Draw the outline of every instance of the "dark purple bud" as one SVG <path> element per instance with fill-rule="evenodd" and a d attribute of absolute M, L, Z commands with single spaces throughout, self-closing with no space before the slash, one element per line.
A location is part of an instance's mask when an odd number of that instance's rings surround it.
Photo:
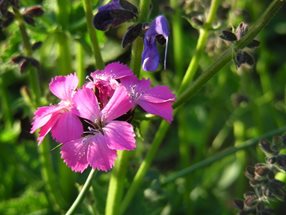
<path fill-rule="evenodd" d="M 237 38 L 235 34 L 230 31 L 228 31 L 224 30 L 220 36 L 220 38 L 222 38 L 224 40 L 232 42 L 237 40 Z"/>
<path fill-rule="evenodd" d="M 93 24 L 96 29 L 104 31 L 109 30 L 110 27 L 116 27 L 123 23 L 136 17 L 136 16 L 137 15 L 132 12 L 126 10 L 118 9 L 115 9 L 111 10 L 107 10 L 99 11 L 95 16 L 93 20 Z"/>
<path fill-rule="evenodd" d="M 114 0 L 109 3 L 100 7 L 99 6 L 98 12 L 95 16 L 93 20 L 93 23 L 96 29 L 104 31 L 108 30 L 111 27 L 116 27 L 121 24 L 136 17 L 138 12 L 136 7 L 127 1 Z"/>
<path fill-rule="evenodd" d="M 37 17 L 43 15 L 44 11 L 41 6 L 33 6 L 28 8 L 24 11 L 23 15 L 27 15 L 33 17 Z"/>
<path fill-rule="evenodd" d="M 246 46 L 249 48 L 257 48 L 260 44 L 260 42 L 259 41 L 254 39 L 255 40 L 253 40 Z"/>
<path fill-rule="evenodd" d="M 132 26 L 128 28 L 128 29 L 126 33 L 123 38 L 122 43 L 122 47 L 124 48 L 128 45 L 132 43 L 138 36 L 140 36 L 143 30 L 142 29 L 142 23 L 138 23 L 138 24 Z"/>
<path fill-rule="evenodd" d="M 42 44 L 42 43 L 43 42 L 39 41 L 32 44 L 32 50 L 36 50 L 40 48 Z"/>
<path fill-rule="evenodd" d="M 155 71 L 157 68 L 159 64 L 159 54 L 156 45 L 156 41 L 158 38 L 162 42 L 164 38 L 166 44 L 164 60 L 164 69 L 166 69 L 166 63 L 167 51 L 169 32 L 169 28 L 167 19 L 164 16 L 160 15 L 155 18 L 151 23 L 148 30 L 146 32 L 144 36 L 144 49 L 142 55 L 142 68 L 146 71 Z"/>
<path fill-rule="evenodd" d="M 23 15 L 23 18 L 26 23 L 33 26 L 35 25 L 35 21 L 33 17 L 27 15 Z"/>
<path fill-rule="evenodd" d="M 22 61 L 26 59 L 27 58 L 21 55 L 16 55 L 18 56 L 12 57 L 11 61 L 16 64 L 18 64 L 22 62 Z"/>

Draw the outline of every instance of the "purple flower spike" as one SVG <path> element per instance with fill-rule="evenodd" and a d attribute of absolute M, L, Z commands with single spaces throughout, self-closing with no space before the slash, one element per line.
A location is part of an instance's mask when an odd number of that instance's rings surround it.
<path fill-rule="evenodd" d="M 125 22 L 136 17 L 137 12 L 137 8 L 135 6 L 128 2 L 124 0 L 112 0 L 111 2 L 103 6 L 99 7 L 98 12 L 95 16 L 93 20 L 93 23 L 96 29 L 104 31 L 108 30 L 111 27 L 116 27 Z"/>
<path fill-rule="evenodd" d="M 166 44 L 164 60 L 164 69 L 166 69 L 166 64 L 167 50 L 169 34 L 169 29 L 168 22 L 165 16 L 160 15 L 153 20 L 145 34 L 144 39 L 144 49 L 142 55 L 142 66 L 145 71 L 155 71 L 157 68 L 159 64 L 159 54 L 157 49 L 156 42 L 157 41 L 161 44 Z"/>

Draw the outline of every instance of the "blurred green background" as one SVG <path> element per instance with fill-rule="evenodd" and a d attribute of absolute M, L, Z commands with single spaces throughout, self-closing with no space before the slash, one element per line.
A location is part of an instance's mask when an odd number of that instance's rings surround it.
<path fill-rule="evenodd" d="M 189 102 L 180 108 L 171 126 L 141 187 L 126 214 L 236 214 L 232 201 L 241 197 L 250 188 L 244 173 L 246 167 L 265 160 L 263 153 L 256 147 L 240 152 L 164 185 L 158 184 L 158 179 L 203 160 L 226 148 L 239 145 L 250 138 L 257 137 L 286 124 L 285 88 L 286 72 L 286 7 L 284 6 L 257 37 L 261 46 L 253 52 L 255 63 L 254 67 L 237 69 L 233 62 L 228 64 Z M 47 191 L 41 176 L 41 166 L 37 143 L 34 136 L 30 134 L 30 124 L 33 111 L 30 104 L 27 71 L 20 71 L 19 66 L 11 62 L 12 58 L 23 53 L 22 40 L 15 20 L 9 27 L 0 29 L 0 91 L 1 95 L 0 130 L 0 214 L 56 214 L 46 196 Z M 33 52 L 33 58 L 40 62 L 39 77 L 43 96 L 41 102 L 44 106 L 54 101 L 47 87 L 50 80 L 54 75 L 63 75 L 83 69 L 87 74 L 95 70 L 94 60 L 86 27 L 85 15 L 81 1 L 58 0 L 44 1 L 25 0 L 19 2 L 22 9 L 35 5 L 42 5 L 45 14 L 35 19 L 35 25 L 25 24 L 31 43 L 42 41 L 41 47 Z M 176 59 L 173 49 L 177 42 L 171 34 L 168 50 L 167 71 L 143 74 L 155 83 L 167 85 L 176 90 L 194 52 L 199 31 L 188 22 L 188 17 L 203 17 L 206 11 L 201 10 L 201 4 L 208 5 L 209 1 L 187 1 L 178 1 L 182 6 L 170 9 L 170 1 L 154 1 L 149 21 L 160 13 L 165 14 L 173 28 L 175 13 L 179 14 L 180 36 L 183 45 L 180 58 Z M 211 31 L 205 51 L 201 57 L 199 69 L 195 78 L 213 62 L 215 56 L 230 45 L 218 38 L 222 30 L 238 26 L 241 21 L 251 24 L 257 20 L 272 1 L 263 1 L 231 0 L 221 2 L 215 25 L 216 30 Z M 85 180 L 88 172 L 81 174 L 72 173 L 61 160 L 56 143 L 52 141 L 50 153 L 61 197 L 58 201 L 62 212 L 68 208 L 75 198 L 78 190 Z M 125 49 L 121 48 L 121 40 L 130 22 L 104 33 L 97 32 L 103 57 L 105 62 L 118 61 L 129 64 L 130 56 L 130 47 Z M 138 148 L 132 153 L 130 166 L 127 173 L 126 188 L 129 184 L 143 159 L 158 128 L 159 118 L 153 118 L 150 125 L 145 121 L 138 123 Z M 97 173 L 91 189 L 80 208 L 78 214 L 104 213 L 109 173 Z M 286 201 L 276 204 L 277 214 L 286 214 Z M 93 0 L 94 12 L 99 3 Z M 286 181 L 286 177 L 282 174 L 281 179 Z M 137 6 L 138 1 L 131 1 Z"/>

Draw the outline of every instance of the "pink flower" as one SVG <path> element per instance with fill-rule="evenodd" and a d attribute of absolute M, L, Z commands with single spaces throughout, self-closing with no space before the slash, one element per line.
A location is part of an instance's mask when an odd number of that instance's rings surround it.
<path fill-rule="evenodd" d="M 133 106 L 138 105 L 144 110 L 149 113 L 160 116 L 169 122 L 173 121 L 173 113 L 172 104 L 175 100 L 175 96 L 167 86 L 158 86 L 151 88 L 150 80 L 144 79 L 139 81 L 136 76 L 132 77 L 128 77 L 121 79 L 121 83 L 126 87 L 132 99 Z"/>
<path fill-rule="evenodd" d="M 99 70 L 92 73 L 91 74 L 92 80 L 86 84 L 87 87 L 92 89 L 95 90 L 96 94 L 97 95 L 102 107 L 104 107 L 113 94 L 115 89 L 119 86 L 120 83 L 116 80 L 118 80 L 125 77 L 132 76 L 133 74 L 131 70 L 126 65 L 117 62 L 109 64 L 102 70 Z"/>
<path fill-rule="evenodd" d="M 135 147 L 135 136 L 132 125 L 127 122 L 115 120 L 119 117 L 126 113 L 132 108 L 132 104 L 126 90 L 123 86 L 118 86 L 115 90 L 112 96 L 104 108 L 101 110 L 97 98 L 92 90 L 86 87 L 79 90 L 76 93 L 73 100 L 78 110 L 79 116 L 87 120 L 89 125 L 86 136 L 64 143 L 61 149 L 61 156 L 65 162 L 73 171 L 82 172 L 90 165 L 92 168 L 100 170 L 107 171 L 113 167 L 116 157 L 117 157 L 116 150 L 133 150 Z"/>
<path fill-rule="evenodd" d="M 38 129 L 40 129 L 38 140 L 39 145 L 47 134 L 47 133 L 51 131 L 52 137 L 60 142 L 66 142 L 81 136 L 83 129 L 81 122 L 77 115 L 72 103 L 72 99 L 78 84 L 78 78 L 73 74 L 65 76 L 58 76 L 53 79 L 50 83 L 49 87 L 51 92 L 57 97 L 62 100 L 56 105 L 53 105 L 41 107 L 37 109 L 34 115 L 32 124 L 31 133 L 33 133 Z"/>

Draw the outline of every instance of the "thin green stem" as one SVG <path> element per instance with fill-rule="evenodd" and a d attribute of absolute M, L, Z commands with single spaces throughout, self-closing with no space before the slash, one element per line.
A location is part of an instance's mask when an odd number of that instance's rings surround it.
<path fill-rule="evenodd" d="M 166 122 L 162 121 L 160 126 L 154 140 L 149 151 L 148 152 L 146 157 L 143 162 L 140 166 L 135 176 L 125 197 L 121 206 L 120 214 L 124 213 L 132 199 L 142 182 L 142 180 L 146 173 L 166 133 L 169 126 Z M 183 104 L 187 101 L 192 97 L 206 84 L 208 80 L 212 77 L 225 65 L 232 59 L 232 54 L 233 46 L 221 54 L 214 62 L 190 87 L 186 89 L 183 93 L 178 99 L 174 106 L 176 108 Z M 282 6 L 285 2 L 279 0 L 275 0 L 267 9 L 260 19 L 252 26 L 247 34 L 236 44 L 235 48 L 242 48 L 246 46 L 259 32 Z"/>
<path fill-rule="evenodd" d="M 130 66 L 134 73 L 137 77 L 140 77 L 141 61 L 141 55 L 143 48 L 143 43 L 141 38 L 137 38 L 133 43 L 131 53 L 131 59 Z M 139 7 L 139 11 L 140 11 L 138 20 L 139 22 L 143 22 L 147 20 L 148 18 L 150 6 L 150 0 L 141 0 L 140 3 Z"/>
<path fill-rule="evenodd" d="M 173 53 L 174 58 L 174 62 L 176 70 L 176 76 L 177 76 L 181 79 L 183 75 L 184 55 L 184 48 L 183 41 L 182 36 L 183 38 L 182 24 L 182 20 L 180 11 L 181 11 L 179 4 L 180 2 L 176 0 L 170 0 L 170 5 L 175 11 L 175 12 L 172 18 L 172 35 L 173 45 L 174 55 Z"/>
<path fill-rule="evenodd" d="M 123 186 L 126 173 L 129 154 L 129 153 L 125 151 L 122 151 L 118 153 L 118 158 L 114 168 L 112 171 L 110 180 L 109 184 L 107 200 L 105 212 L 106 215 L 113 215 L 118 214 L 119 209 L 120 201 L 122 197 Z"/>
<path fill-rule="evenodd" d="M 59 75 L 66 75 L 72 72 L 72 59 L 70 47 L 68 34 L 64 31 L 61 30 L 56 34 L 58 46 L 58 61 L 60 70 L 59 71 Z"/>
<path fill-rule="evenodd" d="M 95 28 L 93 27 L 92 22 L 93 17 L 92 10 L 92 4 L 91 0 L 82 0 L 85 12 L 87 23 L 87 27 L 93 50 L 93 52 L 95 59 L 95 64 L 97 69 L 103 69 L 104 67 L 104 63 L 101 54 L 99 46 Z"/>
<path fill-rule="evenodd" d="M 186 88 L 192 80 L 196 72 L 199 65 L 199 61 L 201 56 L 203 52 L 208 38 L 209 32 L 209 30 L 215 18 L 216 12 L 218 8 L 220 1 L 221 0 L 212 0 L 208 15 L 204 26 L 199 32 L 199 36 L 196 47 L 195 53 L 189 65 L 187 70 L 180 87 L 179 92 L 180 92 Z"/>
<path fill-rule="evenodd" d="M 158 149 L 170 126 L 166 121 L 162 121 L 158 129 L 161 132 L 157 132 L 155 137 L 151 145 L 151 147 L 146 157 L 140 166 L 132 182 L 132 183 L 129 187 L 128 191 L 121 205 L 121 207 L 119 213 L 120 215 L 124 213 L 132 199 L 142 182 L 143 178 L 146 174 L 151 164 L 151 163 L 155 156 Z"/>
<path fill-rule="evenodd" d="M 166 184 L 171 182 L 180 177 L 183 177 L 189 174 L 190 174 L 196 170 L 206 167 L 222 159 L 235 153 L 257 145 L 258 142 L 263 139 L 268 138 L 286 131 L 286 127 L 283 127 L 269 132 L 259 137 L 248 140 L 236 147 L 232 147 L 218 153 L 212 156 L 208 157 L 208 158 L 193 165 L 187 168 L 181 170 L 166 177 L 161 179 L 160 182 L 162 184 Z"/>
<path fill-rule="evenodd" d="M 94 169 L 91 169 L 91 170 L 81 190 L 77 197 L 71 206 L 66 213 L 66 215 L 70 215 L 74 213 L 79 205 L 80 205 L 89 189 L 92 183 L 92 180 L 96 172 Z"/>
<path fill-rule="evenodd" d="M 79 42 L 77 45 L 77 51 L 76 58 L 77 66 L 76 73 L 78 77 L 79 81 L 79 85 L 81 86 L 84 82 L 86 74 L 85 75 L 84 62 L 84 51 L 82 46 Z"/>
<path fill-rule="evenodd" d="M 27 31 L 21 14 L 18 9 L 19 8 L 13 7 L 13 11 L 15 15 L 16 20 L 17 20 L 23 44 L 24 52 L 26 56 L 31 57 L 32 55 L 32 48 Z M 28 75 L 29 83 L 31 90 L 30 92 L 34 101 L 34 105 L 37 106 L 40 104 L 40 100 L 41 92 L 39 82 L 38 72 L 33 68 L 33 69 L 30 67 Z"/>

